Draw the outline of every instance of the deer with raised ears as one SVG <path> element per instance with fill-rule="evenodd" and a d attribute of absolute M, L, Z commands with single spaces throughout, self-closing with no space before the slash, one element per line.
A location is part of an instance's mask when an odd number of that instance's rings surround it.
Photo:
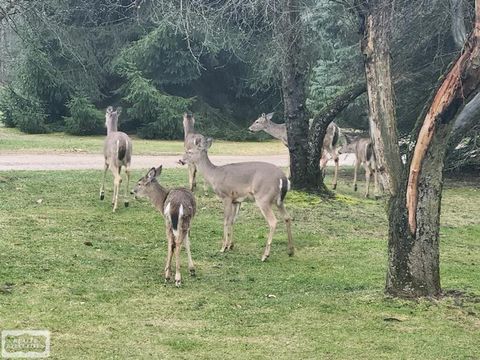
<path fill-rule="evenodd" d="M 117 130 L 118 126 L 118 118 L 121 112 L 121 108 L 114 109 L 111 105 L 106 109 L 106 120 L 105 125 L 107 129 L 107 135 L 104 142 L 104 156 L 105 160 L 103 180 L 100 191 L 100 199 L 103 200 L 105 194 L 104 187 L 107 170 L 110 168 L 114 177 L 114 183 L 112 203 L 113 207 L 113 212 L 115 212 L 118 206 L 118 199 L 120 187 L 122 181 L 121 172 L 122 167 L 125 167 L 126 179 L 125 195 L 124 202 L 126 208 L 129 205 L 128 194 L 130 175 L 130 167 L 132 152 L 132 143 L 128 135 Z"/>
<path fill-rule="evenodd" d="M 212 139 L 199 136 L 194 139 L 193 146 L 187 150 L 183 158 L 184 162 L 196 164 L 198 170 L 211 186 L 218 197 L 223 200 L 224 210 L 224 233 L 221 251 L 225 252 L 233 248 L 233 227 L 239 212 L 241 204 L 246 198 L 253 198 L 269 226 L 269 232 L 262 260 L 263 262 L 269 257 L 273 236 L 278 223 L 272 208 L 276 204 L 286 224 L 288 240 L 288 255 L 293 256 L 294 250 L 291 227 L 291 218 L 285 208 L 284 202 L 286 194 L 290 187 L 289 181 L 281 169 L 269 163 L 261 162 L 246 162 L 230 164 L 222 166 L 215 166 L 208 157 L 208 150 L 212 143 Z"/>
<path fill-rule="evenodd" d="M 376 162 L 373 144 L 370 138 L 361 136 L 353 137 L 346 135 L 345 136 L 347 140 L 347 144 L 341 147 L 340 153 L 354 153 L 356 158 L 354 168 L 354 191 L 357 191 L 357 173 L 360 166 L 362 164 L 365 170 L 366 184 L 365 197 L 369 197 L 369 191 L 372 172 L 374 176 L 374 194 L 376 199 L 378 196 L 378 173 L 376 167 Z"/>
<path fill-rule="evenodd" d="M 327 163 L 329 159 L 329 154 L 335 163 L 335 171 L 332 185 L 333 189 L 336 189 L 337 185 L 339 162 L 339 146 L 340 128 L 333 122 L 328 125 L 324 139 L 322 149 L 322 156 L 320 160 L 320 167 L 323 173 L 325 173 Z M 283 144 L 288 147 L 287 133 L 285 124 L 277 124 L 271 121 L 274 113 L 270 113 L 268 114 L 262 114 L 259 118 L 255 120 L 249 128 L 249 131 L 253 132 L 264 131 L 276 138 L 282 141 Z"/>
<path fill-rule="evenodd" d="M 165 220 L 167 241 L 168 245 L 166 262 L 164 272 L 166 282 L 170 280 L 171 274 L 171 264 L 173 253 L 175 253 L 176 262 L 175 283 L 177 287 L 181 285 L 180 258 L 180 252 L 183 244 L 185 247 L 188 258 L 188 267 L 191 276 L 195 276 L 195 269 L 190 250 L 190 240 L 189 236 L 191 223 L 196 211 L 196 202 L 193 193 L 187 189 L 181 188 L 177 188 L 169 190 L 160 185 L 157 179 L 162 170 L 162 166 L 155 168 L 151 168 L 146 175 L 138 181 L 132 192 L 136 197 L 144 197 L 149 198 L 153 205 L 163 216 Z"/>

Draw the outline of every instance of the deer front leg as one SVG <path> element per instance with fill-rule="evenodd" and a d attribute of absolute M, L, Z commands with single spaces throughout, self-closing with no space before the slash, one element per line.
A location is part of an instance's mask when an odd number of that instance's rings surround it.
<path fill-rule="evenodd" d="M 169 281 L 171 277 L 171 265 L 172 257 L 175 245 L 174 244 L 174 236 L 171 228 L 171 224 L 167 224 L 166 228 L 167 246 L 167 256 L 165 265 L 164 274 L 165 282 Z"/>
<path fill-rule="evenodd" d="M 130 171 L 130 169 L 128 166 L 125 168 L 126 176 L 126 184 L 124 198 L 124 203 L 125 207 L 128 207 L 129 205 L 129 200 L 128 196 L 129 192 Z"/>
<path fill-rule="evenodd" d="M 373 170 L 374 174 L 374 193 L 375 199 L 379 199 L 380 198 L 378 186 L 378 181 L 379 183 L 378 176 L 378 171 L 375 166 Z"/>
<path fill-rule="evenodd" d="M 195 190 L 196 186 L 196 174 L 197 170 L 195 164 L 191 163 L 188 164 L 189 182 L 190 190 L 193 191 Z"/>
<path fill-rule="evenodd" d="M 104 165 L 104 170 L 102 183 L 100 191 L 100 200 L 104 200 L 105 190 L 104 192 L 104 187 L 106 178 L 106 174 L 108 170 L 109 166 L 109 165 L 106 161 Z"/>
<path fill-rule="evenodd" d="M 262 257 L 262 261 L 266 261 L 270 254 L 270 251 L 274 233 L 276 228 L 277 221 L 273 212 L 270 204 L 264 204 L 256 202 L 259 207 L 269 226 L 269 232 L 264 253 Z"/>
<path fill-rule="evenodd" d="M 188 265 L 190 276 L 195 276 L 195 268 L 193 260 L 191 255 L 190 244 L 190 239 L 189 232 L 187 232 L 184 239 L 185 247 L 187 253 L 188 261 Z"/>
<path fill-rule="evenodd" d="M 223 242 L 221 250 L 221 252 L 224 252 L 228 250 L 230 241 L 231 233 L 232 229 L 231 231 L 232 225 L 231 227 L 233 212 L 234 211 L 233 206 L 232 199 L 230 198 L 225 198 L 224 201 L 224 231 Z"/>
<path fill-rule="evenodd" d="M 232 212 L 230 220 L 230 222 L 229 237 L 227 245 L 228 250 L 232 250 L 234 248 L 233 235 L 233 226 L 236 221 L 238 217 L 241 206 L 241 202 L 233 202 L 232 207 Z"/>

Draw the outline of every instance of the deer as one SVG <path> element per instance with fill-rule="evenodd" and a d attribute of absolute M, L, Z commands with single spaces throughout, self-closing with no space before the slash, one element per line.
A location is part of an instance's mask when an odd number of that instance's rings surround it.
<path fill-rule="evenodd" d="M 353 183 L 354 187 L 354 191 L 358 191 L 357 182 L 357 173 L 360 166 L 362 164 L 365 170 L 366 184 L 365 197 L 369 197 L 370 183 L 372 172 L 374 176 L 374 188 L 375 198 L 378 198 L 378 173 L 376 170 L 376 162 L 373 144 L 371 139 L 363 136 L 353 137 L 346 135 L 347 143 L 340 148 L 340 153 L 354 153 L 356 158 L 354 166 L 354 179 Z"/>
<path fill-rule="evenodd" d="M 215 193 L 223 201 L 224 213 L 223 238 L 221 252 L 225 252 L 234 248 L 233 233 L 233 226 L 238 216 L 242 202 L 248 198 L 253 198 L 269 226 L 269 231 L 262 261 L 266 261 L 269 256 L 273 238 L 276 229 L 277 221 L 272 208 L 276 205 L 286 224 L 288 240 L 288 252 L 289 256 L 294 256 L 294 248 L 291 227 L 292 220 L 285 207 L 284 201 L 286 195 L 290 188 L 290 183 L 283 171 L 275 165 L 264 162 L 244 162 L 217 166 L 212 163 L 208 155 L 208 150 L 214 141 L 201 135 L 195 138 L 191 147 L 184 154 L 182 161 L 188 163 L 194 163 L 198 170 L 210 185 Z"/>
<path fill-rule="evenodd" d="M 184 139 L 184 146 L 185 152 L 193 144 L 193 140 L 195 139 L 197 135 L 194 130 L 195 120 L 194 116 L 189 113 L 184 113 L 183 117 Z M 189 189 L 192 191 L 194 191 L 196 187 L 196 179 L 197 169 L 194 163 L 188 163 Z M 208 184 L 204 183 L 204 192 L 207 192 L 207 185 Z"/>
<path fill-rule="evenodd" d="M 333 122 L 328 125 L 322 147 L 322 154 L 319 165 L 323 174 L 325 174 L 329 156 L 334 160 L 335 166 L 334 176 L 332 184 L 333 189 L 335 190 L 337 186 L 337 182 L 339 165 L 339 146 L 340 128 Z M 254 132 L 264 131 L 274 137 L 282 141 L 282 142 L 288 149 L 288 141 L 287 137 L 286 124 L 278 124 L 271 121 L 274 113 L 264 114 L 264 113 L 254 121 L 249 128 L 249 131 Z"/>
<path fill-rule="evenodd" d="M 105 125 L 107 129 L 107 135 L 104 142 L 104 170 L 103 179 L 100 191 L 100 200 L 104 199 L 105 192 L 104 188 L 107 170 L 110 168 L 114 178 L 113 198 L 112 199 L 113 212 L 117 211 L 120 186 L 122 181 L 121 172 L 122 167 L 125 167 L 126 178 L 127 180 L 125 190 L 124 204 L 126 208 L 129 206 L 128 193 L 130 174 L 130 168 L 132 153 L 132 142 L 128 135 L 117 130 L 118 126 L 118 118 L 121 112 L 121 108 L 114 109 L 111 105 L 106 109 L 106 120 Z"/>
<path fill-rule="evenodd" d="M 175 252 L 175 286 L 181 287 L 180 256 L 180 252 L 183 244 L 187 252 L 188 262 L 188 267 L 191 277 L 195 276 L 195 267 L 192 259 L 190 247 L 190 233 L 191 223 L 195 215 L 196 209 L 196 201 L 192 192 L 185 188 L 181 188 L 167 189 L 159 183 L 158 178 L 162 171 L 162 164 L 158 168 L 153 167 L 148 171 L 146 175 L 139 179 L 131 193 L 137 198 L 148 198 L 156 209 L 163 215 L 165 221 L 167 244 L 167 257 L 164 271 L 165 283 L 169 282 L 171 277 L 171 265 L 173 254 Z"/>

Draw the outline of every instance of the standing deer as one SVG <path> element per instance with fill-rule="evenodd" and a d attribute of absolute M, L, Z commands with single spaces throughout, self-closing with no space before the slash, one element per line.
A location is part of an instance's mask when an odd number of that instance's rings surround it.
<path fill-rule="evenodd" d="M 322 156 L 320 160 L 320 167 L 323 173 L 325 173 L 327 164 L 329 159 L 329 154 L 336 164 L 332 186 L 336 190 L 339 165 L 339 146 L 340 128 L 333 122 L 328 125 L 324 139 L 322 149 Z M 282 141 L 283 144 L 288 147 L 287 133 L 285 124 L 277 124 L 271 121 L 274 113 L 270 113 L 268 114 L 263 114 L 256 120 L 252 124 L 249 128 L 250 131 L 257 132 L 262 130 L 274 137 Z"/>
<path fill-rule="evenodd" d="M 114 178 L 113 199 L 112 197 L 113 212 L 116 211 L 118 204 L 118 195 L 122 181 L 121 172 L 122 166 L 124 166 L 127 179 L 125 190 L 125 194 L 124 203 L 127 208 L 129 204 L 128 197 L 128 192 L 130 176 L 130 167 L 132 151 L 132 143 L 127 134 L 117 131 L 118 123 L 118 117 L 121 112 L 121 107 L 114 111 L 113 107 L 109 106 L 106 111 L 106 120 L 105 125 L 107 129 L 107 136 L 104 142 L 104 156 L 105 160 L 103 180 L 100 191 L 100 199 L 103 200 L 105 193 L 104 189 L 106 174 L 109 167 L 113 174 Z"/>
<path fill-rule="evenodd" d="M 192 114 L 184 113 L 183 117 L 184 139 L 184 147 L 185 151 L 194 144 L 193 142 L 197 135 L 194 130 L 195 119 Z M 188 163 L 189 187 L 192 192 L 196 187 L 196 179 L 197 169 L 195 163 Z M 204 182 L 204 191 L 207 192 L 207 186 Z"/>
<path fill-rule="evenodd" d="M 208 156 L 208 150 L 212 143 L 212 139 L 201 136 L 194 139 L 193 146 L 186 151 L 182 161 L 195 163 L 198 170 L 211 186 L 218 197 L 222 199 L 224 207 L 224 233 L 221 251 L 225 252 L 233 248 L 233 226 L 240 210 L 241 203 L 247 198 L 253 198 L 269 226 L 269 233 L 262 259 L 264 262 L 269 256 L 273 237 L 277 224 L 277 220 L 272 210 L 273 204 L 277 206 L 286 224 L 288 240 L 288 253 L 291 257 L 294 253 L 294 248 L 291 230 L 291 218 L 285 208 L 284 200 L 290 185 L 289 181 L 280 168 L 269 163 L 261 162 L 246 162 L 217 166 L 212 163 Z"/>
<path fill-rule="evenodd" d="M 165 275 L 165 281 L 169 281 L 171 276 L 171 264 L 173 252 L 175 252 L 176 263 L 175 282 L 177 287 L 181 285 L 180 260 L 180 251 L 184 243 L 188 258 L 188 267 L 191 276 L 195 276 L 195 269 L 190 250 L 190 243 L 189 234 L 192 220 L 195 214 L 196 208 L 196 203 L 195 198 L 192 192 L 183 188 L 177 188 L 169 190 L 161 186 L 157 179 L 162 170 L 162 165 L 157 168 L 151 168 L 146 175 L 139 180 L 132 192 L 137 197 L 148 197 L 154 206 L 164 216 L 166 227 L 166 235 L 168 244 L 167 255 L 164 273 Z"/>
<path fill-rule="evenodd" d="M 373 144 L 370 138 L 367 138 L 360 136 L 353 138 L 346 135 L 347 140 L 347 144 L 341 147 L 340 153 L 354 153 L 356 158 L 354 168 L 354 191 L 357 191 L 357 175 L 358 169 L 362 164 L 365 170 L 366 186 L 365 197 L 369 197 L 369 190 L 372 171 L 374 175 L 374 189 L 375 197 L 378 197 L 378 173 L 376 170 L 376 162 Z"/>

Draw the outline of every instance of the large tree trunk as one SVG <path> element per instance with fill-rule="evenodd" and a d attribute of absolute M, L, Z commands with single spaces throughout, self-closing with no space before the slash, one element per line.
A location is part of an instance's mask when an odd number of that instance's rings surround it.
<path fill-rule="evenodd" d="M 308 123 L 305 106 L 306 98 L 305 88 L 306 90 L 307 66 L 303 52 L 302 36 L 301 31 L 299 5 L 298 1 L 294 0 L 284 0 L 281 17 L 281 32 L 282 46 L 281 50 L 285 56 L 282 66 L 282 88 L 290 158 L 290 165 L 291 181 L 293 189 L 308 189 L 310 180 L 307 175 L 308 143 Z"/>
<path fill-rule="evenodd" d="M 333 102 L 329 104 L 318 114 L 314 118 L 309 135 L 309 154 L 307 168 L 307 176 L 310 180 L 308 184 L 310 186 L 309 191 L 327 195 L 331 193 L 326 187 L 323 180 L 323 174 L 319 167 L 319 162 L 322 155 L 322 150 L 323 142 L 328 126 L 335 118 L 343 110 L 357 98 L 366 91 L 366 85 L 362 83 L 354 86 L 347 90 L 336 98 Z"/>
<path fill-rule="evenodd" d="M 394 196 L 398 189 L 398 182 L 402 169 L 402 165 L 399 148 L 395 112 L 394 94 L 391 71 L 390 37 L 393 9 L 393 2 L 389 0 L 371 0 L 367 3 L 361 1 L 357 2 L 362 15 L 364 37 L 361 43 L 361 48 L 364 58 L 365 70 L 369 103 L 369 115 L 370 135 L 374 145 L 378 168 L 384 189 Z"/>
<path fill-rule="evenodd" d="M 428 296 L 438 296 L 441 292 L 439 269 L 439 236 L 441 201 L 443 182 L 443 169 L 447 145 L 456 115 L 463 107 L 465 100 L 474 96 L 480 84 L 480 48 L 479 44 L 480 26 L 480 0 L 476 0 L 476 26 L 466 45 L 463 52 L 450 69 L 438 89 L 425 115 L 420 119 L 418 136 L 415 147 L 410 157 L 408 170 L 403 171 L 396 168 L 399 155 L 389 142 L 397 142 L 390 116 L 371 121 L 377 126 L 380 137 L 386 147 L 384 159 L 390 184 L 394 186 L 390 190 L 392 195 L 389 206 L 389 239 L 388 243 L 389 259 L 386 286 L 386 291 L 395 296 L 409 297 Z M 385 24 L 385 14 L 391 11 L 390 0 L 378 0 L 366 7 L 366 38 L 372 53 L 384 52 L 383 41 L 389 41 L 382 31 L 377 31 L 376 27 Z M 384 95 L 378 93 L 386 90 L 384 85 L 391 83 L 389 70 L 376 71 L 376 66 L 389 67 L 389 63 L 384 57 L 372 62 L 374 76 L 368 76 L 369 64 L 366 62 L 367 82 L 369 86 L 369 96 L 373 96 L 370 106 L 371 116 L 384 107 L 393 107 L 393 102 L 380 103 L 374 100 Z M 387 113 L 394 111 L 387 108 Z M 391 174 L 399 175 L 396 179 Z"/>

